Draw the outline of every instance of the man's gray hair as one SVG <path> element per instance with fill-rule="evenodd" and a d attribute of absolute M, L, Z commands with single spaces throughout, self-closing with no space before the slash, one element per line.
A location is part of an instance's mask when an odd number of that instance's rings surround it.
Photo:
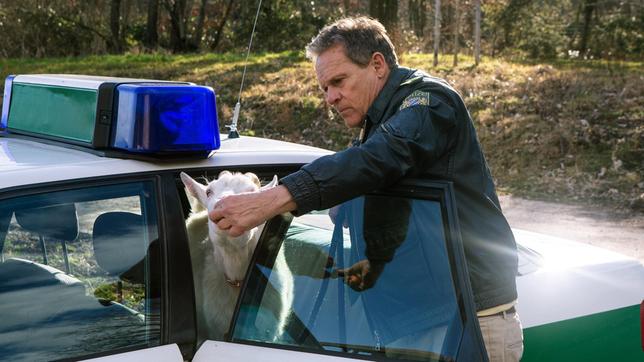
<path fill-rule="evenodd" d="M 324 27 L 312 41 L 306 46 L 306 54 L 309 59 L 313 61 L 323 52 L 337 45 L 343 45 L 345 54 L 351 61 L 360 66 L 364 67 L 368 65 L 374 53 L 378 52 L 382 53 L 389 68 L 393 69 L 397 67 L 398 63 L 393 43 L 391 41 L 384 26 L 377 20 L 365 16 L 361 17 L 352 17 L 344 18 Z"/>

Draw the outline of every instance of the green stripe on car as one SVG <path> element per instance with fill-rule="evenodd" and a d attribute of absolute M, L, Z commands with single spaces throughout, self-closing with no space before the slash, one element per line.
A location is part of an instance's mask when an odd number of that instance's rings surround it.
<path fill-rule="evenodd" d="M 522 362 L 536 361 L 543 362 L 564 361 L 568 362 L 579 361 L 589 362 L 594 361 L 644 361 L 644 352 L 641 345 L 640 336 L 640 324 L 639 305 L 635 305 L 605 312 L 533 327 L 524 329 L 524 344 L 525 348 Z"/>

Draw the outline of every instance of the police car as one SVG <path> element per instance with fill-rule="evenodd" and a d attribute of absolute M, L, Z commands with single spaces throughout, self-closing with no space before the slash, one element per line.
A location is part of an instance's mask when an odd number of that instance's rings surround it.
<path fill-rule="evenodd" d="M 364 257 L 364 240 L 361 229 L 364 196 L 346 203 L 348 227 L 332 224 L 325 210 L 298 217 L 283 215 L 267 221 L 243 283 L 230 328 L 223 341 L 199 340 L 194 282 L 185 222 L 190 207 L 179 173 L 211 179 L 224 170 L 252 172 L 267 182 L 274 175 L 283 176 L 331 151 L 301 145 L 253 137 L 230 138 L 219 134 L 214 93 L 210 88 L 187 83 L 66 75 L 19 75 L 6 78 L 0 136 L 0 360 L 23 361 L 75 360 L 122 361 L 328 361 L 369 360 L 473 361 L 486 360 L 467 275 L 451 183 L 445 182 L 410 181 L 368 196 L 386 201 L 394 208 L 401 203 L 411 208 L 407 235 L 373 288 L 357 292 L 329 272 L 321 276 L 308 270 L 315 250 L 329 256 L 335 268 L 347 267 Z M 591 246 L 514 229 L 519 244 L 518 309 L 524 328 L 525 346 L 524 361 L 644 361 L 644 304 L 644 268 L 638 260 Z M 269 326 L 276 322 L 265 297 L 268 290 L 293 293 L 283 334 L 277 336 Z M 274 279 L 277 255 L 285 255 L 292 272 L 293 289 L 287 290 Z"/>

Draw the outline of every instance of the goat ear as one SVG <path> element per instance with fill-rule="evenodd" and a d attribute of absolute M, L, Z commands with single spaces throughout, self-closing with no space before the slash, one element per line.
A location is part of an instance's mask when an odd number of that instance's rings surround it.
<path fill-rule="evenodd" d="M 278 178 L 277 175 L 274 175 L 273 180 L 272 178 L 271 182 L 266 185 L 262 187 L 261 186 L 261 190 L 269 189 L 274 187 L 277 186 L 278 182 Z"/>
<path fill-rule="evenodd" d="M 192 196 L 195 199 L 204 207 L 207 205 L 206 190 L 206 186 L 199 183 L 183 172 L 181 172 L 180 177 L 186 189 L 188 195 Z M 190 200 L 191 206 L 193 211 L 196 211 L 192 200 Z"/>
<path fill-rule="evenodd" d="M 247 173 L 243 174 L 250 179 L 258 188 L 261 187 L 261 184 L 259 179 L 256 174 L 255 174 L 251 172 L 247 172 Z"/>

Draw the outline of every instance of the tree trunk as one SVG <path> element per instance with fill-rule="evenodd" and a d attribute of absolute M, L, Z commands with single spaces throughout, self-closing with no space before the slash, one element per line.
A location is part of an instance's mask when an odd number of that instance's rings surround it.
<path fill-rule="evenodd" d="M 475 22 L 474 27 L 474 51 L 475 65 L 479 65 L 480 61 L 481 45 L 481 5 L 480 0 L 474 0 L 474 13 L 475 11 L 474 18 Z"/>
<path fill-rule="evenodd" d="M 346 14 L 351 8 L 351 1 L 349 0 L 343 0 L 343 5 L 344 13 Z"/>
<path fill-rule="evenodd" d="M 519 18 L 516 14 L 520 14 L 521 10 L 529 6 L 534 0 L 509 0 L 507 4 L 503 9 L 499 15 L 498 21 L 498 26 L 502 29 L 502 33 L 497 35 L 497 38 L 503 37 L 498 50 L 502 50 L 505 48 L 514 46 L 513 31 L 516 22 Z"/>
<path fill-rule="evenodd" d="M 170 34 L 170 44 L 173 52 L 184 52 L 187 48 L 187 42 L 185 24 L 186 24 L 185 19 L 186 0 L 165 0 L 163 4 L 164 4 L 170 16 L 171 33 Z"/>
<path fill-rule="evenodd" d="M 575 18 L 575 19 L 573 23 L 573 32 L 571 36 L 570 37 L 568 45 L 568 49 L 572 50 L 575 49 L 575 45 L 576 41 L 579 31 L 579 19 L 584 7 L 582 3 L 579 3 L 577 7 Z"/>
<path fill-rule="evenodd" d="M 420 38 L 424 37 L 424 32 L 426 24 L 426 0 L 409 0 L 408 4 L 409 24 L 410 27 L 414 32 Z"/>
<path fill-rule="evenodd" d="M 210 44 L 210 49 L 214 51 L 217 47 L 220 41 L 223 30 L 223 29 L 232 9 L 233 4 L 233 0 L 229 0 L 222 18 L 221 19 L 217 27 L 215 36 L 213 41 L 211 45 Z"/>
<path fill-rule="evenodd" d="M 454 10 L 455 14 L 454 21 L 454 38 L 453 49 L 454 53 L 453 62 L 453 67 L 456 67 L 458 64 L 459 41 L 459 21 L 460 15 L 459 2 L 458 0 L 454 0 Z"/>
<path fill-rule="evenodd" d="M 375 18 L 379 20 L 385 27 L 390 34 L 395 32 L 397 23 L 398 1 L 386 0 L 370 0 L 370 15 Z"/>
<path fill-rule="evenodd" d="M 151 48 L 156 48 L 158 41 L 158 16 L 159 0 L 148 0 L 146 34 L 144 43 L 146 47 Z"/>
<path fill-rule="evenodd" d="M 585 0 L 584 7 L 584 22 L 581 37 L 580 45 L 579 49 L 580 55 L 584 55 L 587 51 L 588 44 L 588 40 L 590 37 L 591 24 L 593 12 L 595 11 L 596 7 L 596 0 Z"/>
<path fill-rule="evenodd" d="M 435 68 L 438 64 L 438 55 L 440 44 L 440 38 L 441 16 L 441 0 L 435 0 L 435 8 L 434 31 L 434 56 L 433 65 Z"/>
<path fill-rule="evenodd" d="M 193 41 L 193 45 L 195 49 L 199 49 L 201 44 L 205 19 L 205 9 L 207 4 L 207 0 L 202 0 L 200 5 L 198 18 L 197 23 L 195 29 L 195 35 Z"/>
<path fill-rule="evenodd" d="M 110 4 L 110 31 L 111 35 L 109 43 L 108 48 L 111 52 L 118 53 L 122 52 L 122 46 L 120 34 L 120 16 L 121 0 L 112 0 Z"/>
<path fill-rule="evenodd" d="M 124 1 L 121 10 L 120 33 L 120 43 L 123 51 L 127 46 L 126 35 L 127 37 L 127 31 L 129 27 L 131 16 L 132 18 L 133 10 L 132 10 L 134 3 L 131 1 Z"/>

